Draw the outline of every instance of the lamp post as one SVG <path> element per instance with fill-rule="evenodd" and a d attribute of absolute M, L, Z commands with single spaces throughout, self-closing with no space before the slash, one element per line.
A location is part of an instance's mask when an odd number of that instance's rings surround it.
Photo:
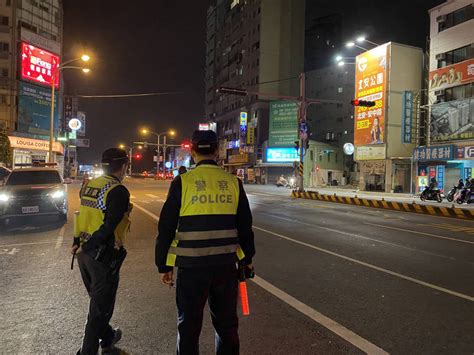
<path fill-rule="evenodd" d="M 171 136 L 175 136 L 176 132 L 173 130 L 165 131 L 167 132 L 158 133 L 151 131 L 145 128 L 144 127 L 141 131 L 142 135 L 152 134 L 156 136 L 157 136 L 157 176 L 159 172 L 160 156 L 160 137 L 164 135 L 163 146 L 163 161 L 164 169 L 162 170 L 166 171 L 165 165 L 166 161 L 166 137 L 168 133 Z"/>
<path fill-rule="evenodd" d="M 89 73 L 90 69 L 76 66 L 68 66 L 68 64 L 81 60 L 85 62 L 89 61 L 90 57 L 85 54 L 79 58 L 73 59 L 65 62 L 57 67 L 53 74 L 51 78 L 51 112 L 50 119 L 49 150 L 49 154 L 48 163 L 54 163 L 53 155 L 54 133 L 54 114 L 55 106 L 54 108 L 55 94 L 55 86 L 56 80 L 60 81 L 60 74 L 62 70 L 67 69 L 76 69 L 81 70 L 85 73 Z"/>
<path fill-rule="evenodd" d="M 128 171 L 128 175 L 131 176 L 132 174 L 132 159 L 133 151 L 132 147 L 122 144 L 120 144 L 119 147 L 121 149 L 128 149 L 129 162 Z"/>

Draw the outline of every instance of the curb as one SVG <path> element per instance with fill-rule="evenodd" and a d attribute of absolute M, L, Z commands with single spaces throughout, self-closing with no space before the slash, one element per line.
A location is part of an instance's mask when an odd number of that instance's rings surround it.
<path fill-rule="evenodd" d="M 449 207 L 442 207 L 427 205 L 421 205 L 414 203 L 406 203 L 391 201 L 369 199 L 353 197 L 348 197 L 333 195 L 320 194 L 316 192 L 302 192 L 292 191 L 292 198 L 298 198 L 316 200 L 354 205 L 359 206 L 407 212 L 422 214 L 426 214 L 447 217 L 463 219 L 474 219 L 474 210 L 470 210 L 466 209 Z"/>

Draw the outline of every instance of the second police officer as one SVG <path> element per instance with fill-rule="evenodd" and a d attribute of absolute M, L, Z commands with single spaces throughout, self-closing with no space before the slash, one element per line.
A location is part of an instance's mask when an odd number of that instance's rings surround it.
<path fill-rule="evenodd" d="M 162 209 L 159 222 L 155 258 L 162 282 L 167 285 L 173 286 L 173 269 L 177 266 L 176 299 L 178 311 L 178 331 L 177 354 L 198 354 L 204 307 L 208 300 L 212 321 L 216 334 L 216 354 L 239 354 L 239 346 L 237 308 L 238 294 L 238 273 L 236 265 L 238 261 L 248 269 L 252 269 L 252 258 L 255 254 L 254 237 L 252 229 L 252 217 L 247 197 L 240 180 L 235 176 L 226 172 L 217 165 L 218 142 L 216 134 L 212 131 L 195 131 L 192 138 L 192 156 L 196 164 L 196 168 L 175 178 L 171 184 L 167 199 Z"/>

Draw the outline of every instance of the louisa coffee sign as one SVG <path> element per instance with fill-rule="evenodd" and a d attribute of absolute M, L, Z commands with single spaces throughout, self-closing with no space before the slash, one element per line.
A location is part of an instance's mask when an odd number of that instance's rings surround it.
<path fill-rule="evenodd" d="M 37 150 L 44 151 L 49 151 L 49 143 L 48 141 L 19 137 L 9 136 L 10 144 L 12 148 Z M 62 154 L 64 153 L 64 149 L 61 143 L 57 142 L 53 142 L 53 151 Z"/>

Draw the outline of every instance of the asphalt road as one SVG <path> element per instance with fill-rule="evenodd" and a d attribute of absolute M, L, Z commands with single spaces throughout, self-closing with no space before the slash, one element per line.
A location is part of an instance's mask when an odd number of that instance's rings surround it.
<path fill-rule="evenodd" d="M 251 316 L 240 318 L 241 354 L 340 354 L 365 353 L 424 354 L 474 354 L 474 282 L 474 222 L 316 201 L 290 199 L 288 190 L 246 186 L 253 211 L 257 253 L 254 262 L 258 277 L 248 284 Z M 71 242 L 72 222 L 65 225 L 28 220 L 0 233 L 0 353 L 32 354 L 37 353 L 72 354 L 79 348 L 87 312 L 88 299 L 77 268 L 71 271 L 69 249 Z M 121 327 L 124 335 L 120 345 L 124 353 L 143 354 L 171 354 L 175 352 L 176 324 L 174 290 L 161 285 L 154 263 L 154 243 L 156 235 L 156 221 L 166 197 L 168 183 L 149 180 L 131 180 L 127 182 L 133 198 L 132 233 L 128 242 L 128 256 L 123 267 L 113 323 Z M 207 316 L 201 337 L 201 353 L 213 353 L 213 334 L 211 322 Z M 70 212 L 78 209 L 77 184 L 70 187 Z"/>

